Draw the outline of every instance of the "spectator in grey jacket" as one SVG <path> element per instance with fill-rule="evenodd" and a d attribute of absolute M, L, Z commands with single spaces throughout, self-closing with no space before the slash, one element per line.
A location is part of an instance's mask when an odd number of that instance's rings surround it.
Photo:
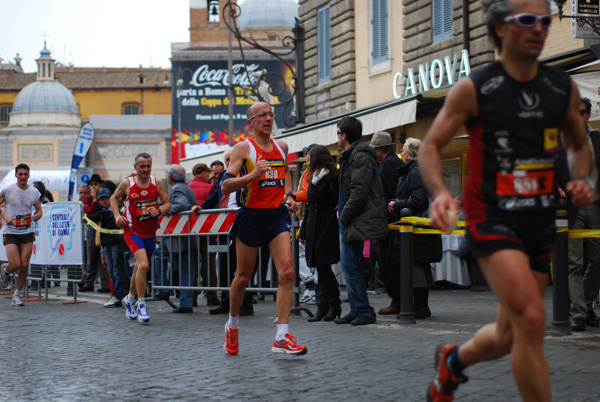
<path fill-rule="evenodd" d="M 345 281 L 350 305 L 350 313 L 333 321 L 338 324 L 366 325 L 376 322 L 375 310 L 369 304 L 366 286 L 366 275 L 361 263 L 364 241 L 385 238 L 387 234 L 387 215 L 382 183 L 376 160 L 377 156 L 375 150 L 367 144 L 360 141 L 362 136 L 362 123 L 351 115 L 340 120 L 337 125 L 338 144 L 345 149 L 340 155 L 340 189 L 338 205 L 338 214 L 339 218 L 341 266 Z"/>
<path fill-rule="evenodd" d="M 195 274 L 197 270 L 192 257 L 197 253 L 198 244 L 196 238 L 180 237 L 171 237 L 165 238 L 164 242 L 171 256 L 171 264 L 174 270 L 179 270 L 180 274 L 180 286 L 192 286 L 195 282 Z M 184 168 L 178 165 L 172 165 L 168 172 L 168 182 L 172 187 L 169 195 L 169 199 L 171 207 L 168 216 L 191 210 L 193 206 L 197 205 L 197 200 L 193 190 L 185 182 L 186 173 Z M 193 295 L 194 292 L 190 290 L 182 290 L 180 293 L 180 304 L 179 308 L 173 310 L 174 313 L 192 313 Z"/>

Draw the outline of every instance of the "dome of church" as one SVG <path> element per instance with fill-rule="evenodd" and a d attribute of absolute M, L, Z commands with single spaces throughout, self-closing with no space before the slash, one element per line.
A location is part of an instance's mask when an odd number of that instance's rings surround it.
<path fill-rule="evenodd" d="M 246 0 L 240 6 L 241 10 L 241 14 L 237 20 L 237 25 L 240 29 L 247 28 L 282 27 L 295 27 L 295 19 L 298 15 L 298 4 L 293 0 Z"/>
<path fill-rule="evenodd" d="M 65 126 L 80 127 L 81 119 L 76 101 L 70 90 L 54 79 L 54 62 L 44 41 L 44 49 L 40 52 L 40 56 L 36 61 L 38 65 L 37 79 L 23 88 L 16 97 L 10 116 L 9 127 L 48 126 Z"/>
<path fill-rule="evenodd" d="M 12 112 L 62 112 L 79 113 L 75 99 L 71 92 L 63 85 L 56 81 L 36 81 L 29 84 L 22 89 L 16 98 L 13 107 Z"/>

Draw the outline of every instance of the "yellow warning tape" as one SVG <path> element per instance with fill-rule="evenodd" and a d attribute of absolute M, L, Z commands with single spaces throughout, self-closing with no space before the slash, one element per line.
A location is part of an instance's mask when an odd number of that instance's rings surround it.
<path fill-rule="evenodd" d="M 103 228 L 99 226 L 94 222 L 91 220 L 84 214 L 83 217 L 90 226 L 95 230 L 100 232 L 101 233 L 111 234 L 122 235 L 123 233 L 123 229 L 109 229 Z"/>
<path fill-rule="evenodd" d="M 430 218 L 414 217 L 403 217 L 397 222 L 392 223 L 388 225 L 388 230 L 396 230 L 400 231 L 404 230 L 408 230 L 413 226 L 409 225 L 404 225 L 399 222 L 419 225 L 430 226 Z M 413 234 L 450 234 L 465 235 L 467 230 L 461 229 L 454 230 L 450 233 L 443 232 L 439 230 L 435 229 L 419 228 L 413 228 Z M 466 226 L 466 222 L 462 221 L 458 221 L 456 226 L 462 227 Z"/>
<path fill-rule="evenodd" d="M 574 230 L 569 230 L 568 237 L 571 238 L 582 238 L 586 237 L 591 238 L 600 238 L 600 230 L 596 229 L 572 229 Z"/>
<path fill-rule="evenodd" d="M 388 225 L 388 230 L 408 230 L 411 226 L 399 224 L 399 222 L 419 225 L 430 226 L 432 221 L 428 218 L 416 217 L 403 217 L 397 222 L 392 223 Z M 558 227 L 556 230 L 557 233 L 568 231 L 568 238 L 600 238 L 600 229 L 575 229 L 569 230 L 564 227 Z M 462 229 L 458 229 L 448 233 L 435 229 L 417 228 L 413 228 L 413 234 L 456 234 L 465 235 L 467 230 Z M 461 227 L 467 226 L 465 221 L 458 221 L 456 226 Z M 556 211 L 559 213 L 565 211 Z"/>

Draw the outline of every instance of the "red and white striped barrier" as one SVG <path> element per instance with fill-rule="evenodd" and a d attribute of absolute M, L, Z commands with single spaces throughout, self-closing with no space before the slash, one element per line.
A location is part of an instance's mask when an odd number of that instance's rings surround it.
<path fill-rule="evenodd" d="M 156 234 L 157 236 L 187 234 L 228 234 L 233 224 L 236 215 L 236 211 L 229 210 L 222 212 L 202 213 L 199 215 L 184 215 L 164 216 L 159 219 L 160 226 Z"/>

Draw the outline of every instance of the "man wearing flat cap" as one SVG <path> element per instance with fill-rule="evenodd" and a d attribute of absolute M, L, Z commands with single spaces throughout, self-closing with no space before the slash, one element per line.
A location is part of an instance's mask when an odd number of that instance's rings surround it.
<path fill-rule="evenodd" d="M 404 164 L 395 152 L 395 146 L 389 133 L 382 131 L 374 133 L 370 144 L 375 150 L 377 154 L 377 159 L 381 176 L 386 204 L 395 199 L 396 188 L 398 181 L 398 169 Z M 391 280 L 391 275 L 394 268 L 389 250 L 391 233 L 386 238 L 377 241 L 379 254 L 379 264 L 382 269 L 380 279 L 385 283 Z M 397 314 L 400 309 L 390 306 L 377 311 L 379 315 L 393 314 Z M 395 216 L 388 211 L 387 218 L 388 223 L 395 221 Z"/>
<path fill-rule="evenodd" d="M 377 160 L 383 184 L 384 194 L 387 202 L 394 199 L 398 178 L 398 168 L 404 164 L 395 152 L 395 146 L 389 133 L 382 131 L 380 131 L 373 134 L 370 145 L 374 148 L 377 154 Z M 394 219 L 394 217 L 388 215 L 388 221 L 391 222 L 390 219 Z"/>

